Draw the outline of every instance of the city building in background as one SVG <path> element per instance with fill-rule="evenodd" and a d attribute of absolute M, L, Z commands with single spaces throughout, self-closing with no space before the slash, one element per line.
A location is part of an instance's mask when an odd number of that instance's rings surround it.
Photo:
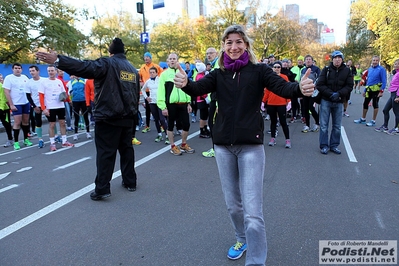
<path fill-rule="evenodd" d="M 186 16 L 191 19 L 201 16 L 208 16 L 212 11 L 211 0 L 164 0 L 164 4 L 166 8 L 167 12 L 165 12 L 165 8 L 152 9 L 150 1 L 146 5 L 146 17 L 150 23 L 149 27 L 150 29 L 158 23 L 163 23 L 177 17 Z M 310 33 L 310 37 L 314 40 L 322 44 L 335 44 L 335 40 L 334 29 L 330 28 L 322 22 L 319 22 L 317 19 L 311 18 L 306 21 L 303 21 L 300 16 L 300 6 L 297 4 L 287 4 L 278 11 L 278 14 L 282 15 L 289 19 L 298 23 L 302 23 L 307 27 L 311 28 Z M 248 20 L 247 27 L 248 29 L 257 25 L 256 13 L 252 7 L 246 6 L 247 7 L 242 7 L 240 11 L 244 13 Z M 173 6 L 173 9 L 167 8 Z M 157 18 L 156 20 L 150 18 Z"/>
<path fill-rule="evenodd" d="M 322 22 L 318 22 L 318 19 L 311 18 L 304 22 L 305 26 L 311 29 L 309 37 L 318 42 L 322 44 L 335 44 L 335 40 L 334 29 L 331 29 L 326 25 Z M 283 13 L 285 17 L 293 21 L 300 23 L 299 9 L 299 5 L 295 4 L 290 4 L 285 6 L 285 9 L 280 11 L 280 13 Z"/>
<path fill-rule="evenodd" d="M 164 23 L 171 20 L 175 19 L 178 17 L 187 17 L 191 19 L 196 18 L 200 16 L 207 16 L 208 14 L 208 0 L 164 0 L 164 4 L 165 8 L 161 8 L 155 9 L 152 8 L 152 1 L 145 1 L 145 15 L 149 22 L 149 27 L 150 29 L 159 23 Z"/>
<path fill-rule="evenodd" d="M 299 9 L 299 5 L 295 4 L 287 4 L 284 11 L 284 16 L 290 20 L 294 21 L 298 23 L 300 22 Z"/>
<path fill-rule="evenodd" d="M 320 43 L 324 45 L 325 44 L 335 44 L 335 42 L 334 29 L 331 29 L 325 26 L 320 35 Z"/>

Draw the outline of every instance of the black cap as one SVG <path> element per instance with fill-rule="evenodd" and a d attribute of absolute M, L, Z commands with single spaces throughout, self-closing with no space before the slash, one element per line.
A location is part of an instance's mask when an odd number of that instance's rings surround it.
<path fill-rule="evenodd" d="M 273 66 L 277 64 L 282 68 L 282 63 L 279 61 L 277 61 L 273 63 Z"/>
<path fill-rule="evenodd" d="M 110 54 L 115 54 L 122 53 L 126 52 L 124 50 L 124 45 L 121 39 L 119 38 L 115 38 L 110 45 L 108 50 Z"/>

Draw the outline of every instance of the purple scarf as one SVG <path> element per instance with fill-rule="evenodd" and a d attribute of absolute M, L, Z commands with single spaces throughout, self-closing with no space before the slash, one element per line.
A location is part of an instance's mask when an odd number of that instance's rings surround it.
<path fill-rule="evenodd" d="M 226 69 L 230 71 L 235 72 L 242 68 L 244 66 L 248 64 L 249 60 L 249 55 L 247 51 L 245 51 L 237 60 L 233 60 L 225 53 L 224 52 L 223 62 Z"/>

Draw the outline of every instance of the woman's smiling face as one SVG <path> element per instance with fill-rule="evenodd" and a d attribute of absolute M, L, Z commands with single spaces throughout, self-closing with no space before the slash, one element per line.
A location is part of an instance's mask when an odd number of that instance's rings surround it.
<path fill-rule="evenodd" d="M 244 41 L 240 34 L 236 33 L 232 33 L 228 35 L 223 44 L 223 48 L 225 52 L 232 60 L 236 60 L 244 53 L 248 46 Z"/>

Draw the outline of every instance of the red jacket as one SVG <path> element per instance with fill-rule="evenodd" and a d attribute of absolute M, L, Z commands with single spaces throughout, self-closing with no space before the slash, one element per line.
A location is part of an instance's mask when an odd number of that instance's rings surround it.
<path fill-rule="evenodd" d="M 90 102 L 94 102 L 94 80 L 92 79 L 87 79 L 85 85 L 85 92 L 86 106 L 90 106 Z"/>
<path fill-rule="evenodd" d="M 264 95 L 262 101 L 264 103 L 268 105 L 283 105 L 285 106 L 289 101 L 290 103 L 290 99 L 287 99 L 279 96 L 270 91 L 266 88 L 265 87 Z M 280 74 L 280 76 L 288 82 L 288 77 L 285 75 L 284 74 Z"/>

